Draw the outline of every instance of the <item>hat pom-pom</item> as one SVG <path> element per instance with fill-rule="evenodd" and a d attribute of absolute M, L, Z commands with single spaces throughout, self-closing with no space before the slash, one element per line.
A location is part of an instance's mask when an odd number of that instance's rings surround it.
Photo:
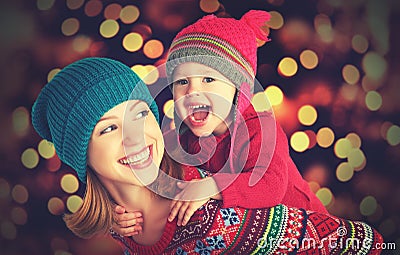
<path fill-rule="evenodd" d="M 255 34 L 257 39 L 265 41 L 269 41 L 268 36 L 269 35 L 260 28 L 265 25 L 267 25 L 265 23 L 270 20 L 271 15 L 268 12 L 259 10 L 251 10 L 244 14 L 240 20 L 243 21 L 252 29 Z"/>

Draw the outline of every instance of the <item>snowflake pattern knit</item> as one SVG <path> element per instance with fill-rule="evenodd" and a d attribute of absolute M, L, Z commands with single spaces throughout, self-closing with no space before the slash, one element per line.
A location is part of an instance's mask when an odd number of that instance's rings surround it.
<path fill-rule="evenodd" d="M 151 246 L 140 245 L 128 237 L 123 237 L 112 231 L 112 236 L 120 242 L 126 255 L 143 254 L 174 254 L 181 255 L 198 254 L 202 255 L 221 254 L 380 254 L 380 250 L 375 250 L 376 244 L 383 242 L 382 236 L 367 224 L 361 222 L 344 220 L 333 216 L 303 210 L 280 205 L 267 209 L 222 208 L 220 201 L 210 200 L 194 214 L 190 222 L 185 227 L 177 227 L 176 222 L 167 222 L 163 235 L 157 243 Z"/>

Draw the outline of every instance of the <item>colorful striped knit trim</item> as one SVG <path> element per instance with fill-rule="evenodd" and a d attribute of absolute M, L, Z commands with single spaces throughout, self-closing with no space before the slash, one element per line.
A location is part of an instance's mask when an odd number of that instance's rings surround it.
<path fill-rule="evenodd" d="M 249 62 L 243 58 L 243 56 L 228 43 L 226 41 L 222 40 L 217 37 L 210 35 L 198 33 L 191 33 L 193 34 L 188 34 L 184 36 L 173 42 L 171 46 L 170 53 L 171 55 L 174 51 L 178 51 L 184 45 L 190 45 L 195 46 L 201 44 L 208 43 L 209 46 L 217 49 L 217 53 L 218 52 L 225 57 L 232 59 L 247 71 L 250 76 L 254 78 L 255 76 L 254 70 Z"/>

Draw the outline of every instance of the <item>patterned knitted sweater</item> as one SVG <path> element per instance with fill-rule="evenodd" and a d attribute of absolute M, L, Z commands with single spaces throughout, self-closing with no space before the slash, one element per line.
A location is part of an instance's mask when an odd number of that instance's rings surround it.
<path fill-rule="evenodd" d="M 220 254 L 357 254 L 381 254 L 377 244 L 383 242 L 382 236 L 367 224 L 361 222 L 344 220 L 333 216 L 303 210 L 280 205 L 267 209 L 222 208 L 220 201 L 210 200 L 193 215 L 191 220 L 185 227 L 178 227 L 175 222 L 167 222 L 162 236 L 157 243 L 151 246 L 140 245 L 129 237 L 123 237 L 114 232 L 110 234 L 119 241 L 123 248 L 126 255 L 141 254 L 152 254 L 156 255 L 163 254 L 199 254 L 203 255 Z"/>

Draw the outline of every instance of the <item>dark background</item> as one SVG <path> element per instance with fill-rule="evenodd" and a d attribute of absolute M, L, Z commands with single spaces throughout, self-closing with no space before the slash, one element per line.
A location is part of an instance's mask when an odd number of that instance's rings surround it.
<path fill-rule="evenodd" d="M 333 198 L 327 209 L 333 214 L 345 218 L 365 221 L 377 229 L 384 237 L 386 242 L 396 243 L 399 255 L 400 243 L 400 145 L 390 145 L 383 135 L 389 125 L 400 125 L 400 55 L 398 47 L 400 43 L 399 28 L 400 5 L 398 1 L 383 0 L 379 1 L 369 0 L 346 1 L 334 0 L 303 0 L 221 1 L 217 14 L 239 18 L 251 8 L 278 12 L 283 16 L 284 26 L 279 29 L 271 29 L 271 41 L 258 49 L 258 79 L 264 88 L 273 83 L 284 92 L 285 102 L 275 113 L 289 138 L 296 131 L 312 130 L 316 132 L 322 127 L 329 127 L 335 132 L 335 141 L 354 131 L 362 140 L 361 148 L 366 158 L 366 166 L 346 182 L 338 181 L 335 171 L 338 165 L 346 160 L 335 156 L 333 146 L 322 148 L 316 145 L 301 153 L 291 150 L 291 154 L 299 169 L 308 181 L 314 181 L 332 192 Z M 55 1 L 49 10 L 39 10 L 37 3 L 46 1 L 27 1 L 17 0 L 0 2 L 0 74 L 1 79 L 0 112 L 0 254 L 117 254 L 120 248 L 109 238 L 95 238 L 91 240 L 82 240 L 74 236 L 65 226 L 61 217 L 63 210 L 54 216 L 47 207 L 50 198 L 59 197 L 65 202 L 69 195 L 60 188 L 60 179 L 67 173 L 75 173 L 68 167 L 62 164 L 58 171 L 48 171 L 48 160 L 41 157 L 37 166 L 29 170 L 21 163 L 21 155 L 28 148 L 37 149 L 40 138 L 29 124 L 22 133 L 18 131 L 14 118 L 16 109 L 29 112 L 41 88 L 46 84 L 48 72 L 54 68 L 61 68 L 78 59 L 89 56 L 103 56 L 115 58 L 131 66 L 163 63 L 169 45 L 176 32 L 206 14 L 200 7 L 199 1 L 170 1 L 158 0 L 136 1 L 102 1 L 102 11 L 94 17 L 88 17 L 84 10 L 87 0 L 78 9 L 70 10 L 65 0 Z M 364 102 L 366 92 L 360 83 L 364 73 L 361 60 L 369 52 L 376 52 L 386 61 L 387 69 L 376 90 L 382 97 L 382 107 L 376 111 L 368 110 Z M 111 3 L 137 6 L 140 11 L 139 19 L 130 25 L 119 22 L 121 28 L 115 37 L 105 39 L 99 33 L 99 27 L 104 18 L 103 11 Z M 121 45 L 122 37 L 144 24 L 151 28 L 151 32 L 143 33 L 144 40 L 157 39 L 163 43 L 164 52 L 158 59 L 148 59 L 141 48 L 138 52 L 127 52 Z M 355 100 L 349 101 L 343 96 L 341 88 L 345 82 L 342 75 L 342 67 L 351 63 L 360 71 L 361 77 L 356 86 Z M 304 104 L 312 104 L 317 110 L 319 119 L 311 126 L 303 126 L 298 122 L 297 111 Z M 319 15 L 326 15 L 332 24 L 332 42 L 323 42 L 315 28 L 315 18 Z M 282 57 L 292 57 L 300 66 L 295 76 L 285 78 L 278 73 L 277 67 Z M 299 63 L 299 55 L 306 48 L 316 52 L 319 58 L 318 67 L 309 71 Z M 61 31 L 61 23 L 72 16 L 80 21 L 78 33 L 66 37 Z M 351 47 L 351 40 L 355 34 L 361 34 L 369 41 L 367 52 L 357 53 Z M 376 200 L 377 205 L 372 214 L 367 216 L 360 213 L 360 204 L 367 195 Z M 84 36 L 90 40 L 90 47 L 82 52 L 75 51 L 71 46 L 77 36 Z M 164 102 L 170 98 L 169 92 L 165 91 L 156 98 L 161 112 Z M 18 191 L 22 186 L 27 192 L 27 201 L 18 200 Z M 76 194 L 81 195 L 84 188 L 80 187 Z"/>

